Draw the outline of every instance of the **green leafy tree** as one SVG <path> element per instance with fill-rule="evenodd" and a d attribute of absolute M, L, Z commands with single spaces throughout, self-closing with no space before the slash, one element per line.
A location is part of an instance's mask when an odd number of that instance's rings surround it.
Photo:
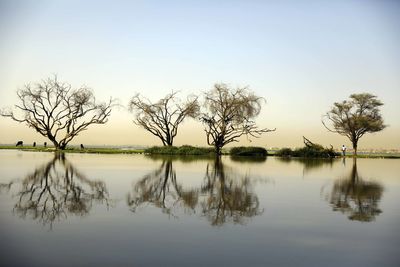
<path fill-rule="evenodd" d="M 329 131 L 337 133 L 347 137 L 351 142 L 354 150 L 354 154 L 357 155 L 357 148 L 359 139 L 365 134 L 377 132 L 383 130 L 386 126 L 380 113 L 380 108 L 383 104 L 376 96 L 368 93 L 363 93 L 359 94 L 354 94 L 350 95 L 350 99 L 342 102 L 335 102 L 331 110 L 327 112 L 322 121 L 323 124 Z M 331 124 L 331 126 L 327 126 L 327 122 Z"/>

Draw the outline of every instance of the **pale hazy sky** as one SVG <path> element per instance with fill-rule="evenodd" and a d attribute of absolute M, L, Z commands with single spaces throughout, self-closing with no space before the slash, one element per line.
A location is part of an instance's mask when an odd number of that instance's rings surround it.
<path fill-rule="evenodd" d="M 351 144 L 345 137 L 328 132 L 321 123 L 321 117 L 335 102 L 345 100 L 352 93 L 367 92 L 377 95 L 385 104 L 381 110 L 388 128 L 381 132 L 363 137 L 358 148 L 400 148 L 400 1 L 353 1 L 349 0 L 337 1 L 160 1 L 32 1 L 0 0 L 0 107 L 11 106 L 17 102 L 15 91 L 26 83 L 40 80 L 56 73 L 60 80 L 66 81 L 77 87 L 83 84 L 93 88 L 98 100 L 106 100 L 111 96 L 118 99 L 125 106 L 136 91 L 154 100 L 173 90 L 180 90 L 182 97 L 191 93 L 200 93 L 211 88 L 215 82 L 224 82 L 234 86 L 248 86 L 268 101 L 257 121 L 261 127 L 277 128 L 277 132 L 269 133 L 251 143 L 268 147 L 301 146 L 303 135 L 316 142 L 337 147 Z M 119 145 L 126 144 L 154 145 L 160 143 L 157 139 L 132 123 L 132 116 L 124 109 L 114 110 L 108 124 L 90 128 L 76 139 L 74 143 Z M 31 129 L 0 116 L 0 143 L 12 143 L 23 139 L 26 143 L 46 141 Z M 176 140 L 176 144 L 207 145 L 201 123 L 188 120 L 183 126 Z M 244 138 L 241 144 L 249 144 Z"/>

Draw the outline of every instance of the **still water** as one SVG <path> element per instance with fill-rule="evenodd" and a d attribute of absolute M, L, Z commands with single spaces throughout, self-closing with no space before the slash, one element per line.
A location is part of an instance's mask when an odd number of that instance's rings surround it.
<path fill-rule="evenodd" d="M 2 150 L 0 156 L 0 266 L 342 266 L 400 266 L 400 160 L 391 159 L 325 160 L 288 160 L 277 158 L 250 160 L 226 157 L 220 159 L 191 157 L 153 157 L 142 155 L 100 155 L 76 154 L 58 155 L 43 153 Z"/>

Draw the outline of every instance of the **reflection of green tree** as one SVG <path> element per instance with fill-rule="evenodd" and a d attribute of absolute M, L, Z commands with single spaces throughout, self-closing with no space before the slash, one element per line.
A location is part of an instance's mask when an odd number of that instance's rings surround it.
<path fill-rule="evenodd" d="M 68 214 L 80 216 L 86 215 L 90 210 L 94 201 L 105 202 L 108 206 L 108 193 L 105 184 L 100 181 L 92 181 L 88 179 L 81 173 L 66 159 L 64 154 L 60 153 L 56 153 L 53 159 L 46 164 L 38 168 L 33 172 L 25 177 L 21 182 L 21 187 L 17 194 L 18 200 L 14 207 L 14 212 L 18 214 L 23 218 L 30 217 L 43 223 L 52 225 L 55 220 L 63 217 L 67 217 Z"/>
<path fill-rule="evenodd" d="M 378 206 L 380 200 L 383 192 L 383 186 L 377 182 L 365 181 L 358 175 L 356 160 L 354 160 L 351 172 L 347 177 L 337 180 L 334 184 L 330 198 L 330 202 L 334 211 L 339 211 L 347 215 L 350 220 L 355 220 L 364 222 L 368 222 L 372 221 L 382 212 Z"/>
<path fill-rule="evenodd" d="M 194 213 L 199 209 L 201 213 L 209 219 L 212 225 L 222 225 L 230 220 L 235 223 L 244 223 L 244 218 L 248 217 L 252 217 L 261 213 L 257 196 L 251 193 L 251 188 L 250 179 L 247 177 L 237 180 L 227 174 L 220 158 L 216 158 L 213 167 L 207 166 L 205 182 L 201 188 L 186 190 L 178 183 L 176 173 L 173 167 L 172 160 L 164 160 L 159 168 L 144 177 L 134 184 L 132 193 L 128 194 L 127 201 L 132 211 L 145 204 L 151 204 L 160 209 L 165 213 L 172 215 L 176 209 L 184 209 L 185 212 Z"/>
<path fill-rule="evenodd" d="M 161 166 L 153 172 L 146 175 L 134 185 L 133 192 L 128 194 L 127 201 L 133 212 L 140 206 L 146 203 L 150 203 L 157 207 L 162 209 L 162 211 L 168 214 L 172 214 L 174 208 L 181 206 L 190 210 L 194 210 L 197 204 L 198 198 L 198 194 L 197 190 L 184 191 L 181 185 L 177 184 L 176 173 L 173 167 L 172 160 L 164 157 Z"/>
<path fill-rule="evenodd" d="M 259 207 L 258 197 L 253 193 L 252 193 L 250 180 L 247 176 L 242 179 L 234 180 L 231 173 L 228 172 L 218 156 L 214 161 L 214 165 L 211 169 L 208 164 L 205 179 L 205 183 L 202 187 L 201 192 L 207 196 L 202 203 L 202 213 L 208 218 L 212 225 L 221 225 L 231 220 L 235 223 L 244 224 L 244 218 L 249 218 L 261 214 L 262 212 Z"/>

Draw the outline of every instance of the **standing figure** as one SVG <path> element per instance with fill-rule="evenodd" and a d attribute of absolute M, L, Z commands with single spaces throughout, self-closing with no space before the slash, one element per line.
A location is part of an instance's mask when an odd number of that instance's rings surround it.
<path fill-rule="evenodd" d="M 36 142 L 33 142 L 33 147 L 36 147 Z"/>
<path fill-rule="evenodd" d="M 44 142 L 44 146 L 46 149 L 47 145 L 47 142 Z"/>
<path fill-rule="evenodd" d="M 84 149 L 84 148 L 83 144 L 80 144 L 80 148 L 83 149 Z"/>
<path fill-rule="evenodd" d="M 346 146 L 344 145 L 342 145 L 342 153 L 344 157 L 346 153 Z"/>

